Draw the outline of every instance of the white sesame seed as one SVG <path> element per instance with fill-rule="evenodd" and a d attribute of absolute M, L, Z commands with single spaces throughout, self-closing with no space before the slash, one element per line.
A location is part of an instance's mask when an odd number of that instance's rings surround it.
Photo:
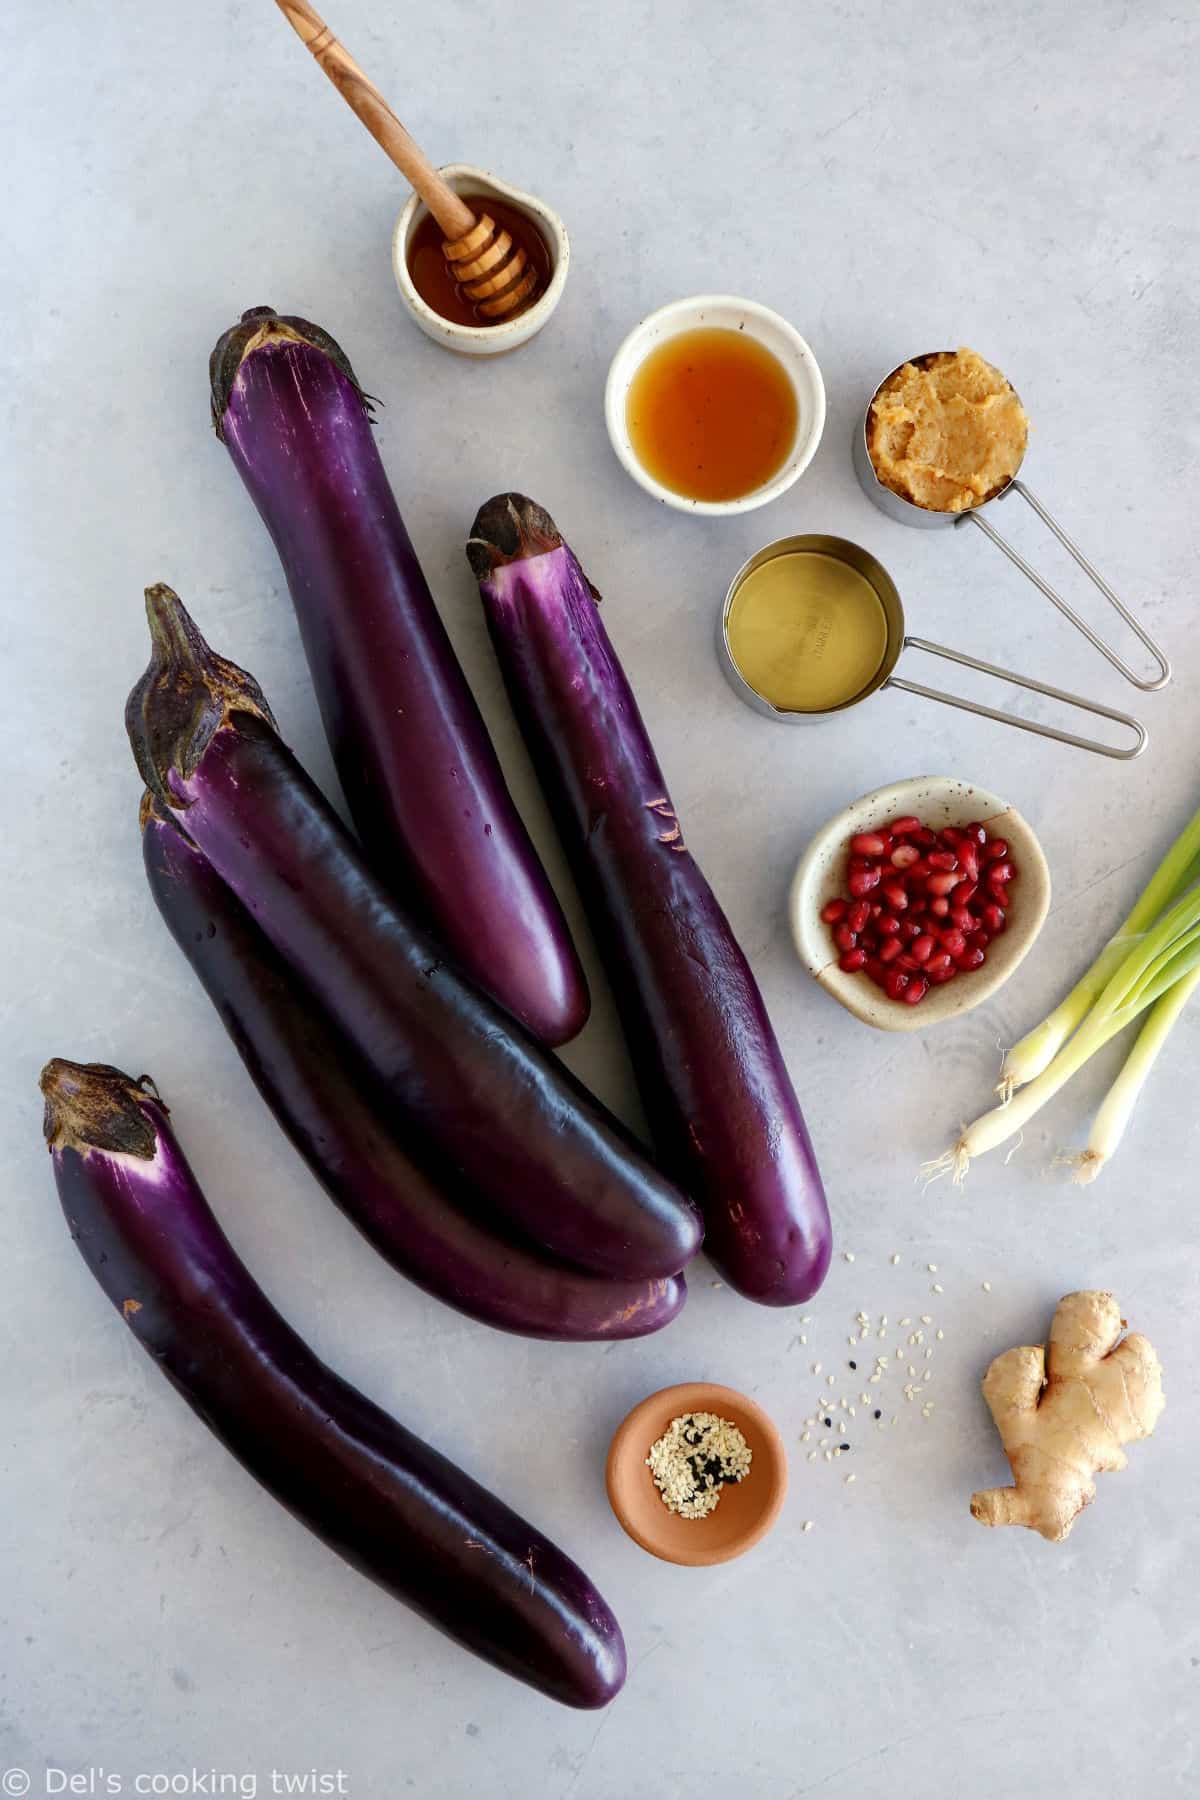
<path fill-rule="evenodd" d="M 931 1315 L 921 1315 L 921 1323 L 925 1325 L 931 1324 L 933 1320 Z"/>
<path fill-rule="evenodd" d="M 945 1335 L 944 1330 L 939 1328 L 936 1333 L 937 1340 L 942 1341 Z"/>
<path fill-rule="evenodd" d="M 933 1370 L 926 1370 L 923 1375 L 923 1379 L 926 1383 L 933 1378 Z"/>
<path fill-rule="evenodd" d="M 840 1434 L 846 1434 L 848 1428 L 845 1420 L 839 1420 L 837 1429 Z"/>
<path fill-rule="evenodd" d="M 879 1372 L 876 1372 L 869 1377 L 870 1384 L 876 1384 L 881 1380 L 881 1376 Z"/>
<path fill-rule="evenodd" d="M 938 1271 L 938 1265 L 931 1263 L 927 1264 L 928 1272 L 936 1274 Z"/>
<path fill-rule="evenodd" d="M 943 1288 L 941 1284 L 935 1282 L 932 1286 L 932 1292 L 939 1294 L 943 1293 Z"/>
<path fill-rule="evenodd" d="M 984 1292 L 991 1292 L 991 1285 L 990 1281 L 982 1281 L 982 1288 Z"/>
<path fill-rule="evenodd" d="M 886 1335 L 885 1328 L 880 1328 L 877 1334 L 879 1339 L 883 1339 Z"/>
<path fill-rule="evenodd" d="M 849 1416 L 854 1418 L 856 1415 L 856 1408 L 851 1404 L 848 1408 Z"/>
<path fill-rule="evenodd" d="M 827 1449 L 824 1453 L 824 1457 L 827 1462 L 831 1462 L 833 1458 L 833 1452 Z"/>
<path fill-rule="evenodd" d="M 916 1376 L 917 1372 L 914 1366 L 910 1364 L 908 1367 L 908 1374 L 912 1377 Z"/>
<path fill-rule="evenodd" d="M 903 1328 L 911 1325 L 912 1322 L 910 1317 L 906 1316 L 900 1319 L 899 1322 L 900 1327 Z"/>
<path fill-rule="evenodd" d="M 845 1484 L 848 1485 L 852 1483 L 856 1480 L 856 1475 L 853 1473 L 849 1473 L 845 1478 Z"/>
<path fill-rule="evenodd" d="M 898 1347 L 895 1353 L 896 1359 L 903 1361 L 904 1354 L 902 1348 Z"/>
<path fill-rule="evenodd" d="M 893 1416 L 890 1422 L 894 1427 L 898 1422 L 898 1416 Z"/>
<path fill-rule="evenodd" d="M 815 1450 L 808 1452 L 807 1460 L 814 1460 L 819 1456 L 819 1452 Z"/>
<path fill-rule="evenodd" d="M 822 1370 L 822 1365 L 819 1361 L 812 1365 L 812 1373 L 815 1375 L 819 1375 Z"/>
<path fill-rule="evenodd" d="M 808 1442 L 811 1438 L 811 1430 L 806 1430 L 801 1434 L 800 1441 L 803 1442 Z"/>
<path fill-rule="evenodd" d="M 828 1386 L 832 1386 L 836 1385 L 836 1379 L 835 1375 L 831 1374 L 826 1378 Z"/>
<path fill-rule="evenodd" d="M 869 1396 L 864 1392 L 860 1394 L 860 1403 L 866 1405 L 869 1401 Z"/>
<path fill-rule="evenodd" d="M 888 1324 L 888 1320 L 887 1315 L 880 1315 L 880 1324 L 881 1328 L 886 1328 Z"/>
<path fill-rule="evenodd" d="M 810 1519 L 803 1521 L 801 1529 L 805 1532 L 811 1531 L 814 1527 L 814 1521 Z"/>
<path fill-rule="evenodd" d="M 823 1437 L 819 1439 L 819 1447 L 824 1448 L 829 1445 L 829 1437 Z"/>
<path fill-rule="evenodd" d="M 859 1341 L 856 1335 L 852 1335 L 848 1337 L 847 1342 L 850 1347 L 855 1347 Z"/>
<path fill-rule="evenodd" d="M 931 1359 L 933 1352 L 932 1347 L 926 1347 L 924 1353 L 925 1361 Z"/>
<path fill-rule="evenodd" d="M 899 1253 L 893 1253 L 891 1260 L 892 1265 L 895 1266 L 899 1264 L 901 1260 L 901 1257 Z"/>
<path fill-rule="evenodd" d="M 799 1341 L 801 1345 L 807 1345 L 807 1336 L 803 1333 L 799 1335 Z"/>
<path fill-rule="evenodd" d="M 843 1252 L 844 1260 L 848 1263 L 853 1263 L 855 1260 L 855 1254 L 850 1251 Z"/>

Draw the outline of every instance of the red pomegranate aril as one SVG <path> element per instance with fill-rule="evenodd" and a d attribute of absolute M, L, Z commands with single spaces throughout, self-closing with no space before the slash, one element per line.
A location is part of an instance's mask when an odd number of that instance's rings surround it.
<path fill-rule="evenodd" d="M 968 841 L 958 847 L 957 858 L 959 868 L 965 881 L 973 883 L 977 881 L 979 867 L 978 848 L 972 843 Z"/>
<path fill-rule="evenodd" d="M 946 871 L 953 871 L 958 867 L 957 857 L 954 851 L 950 849 L 930 850 L 925 859 L 931 870 Z"/>
<path fill-rule="evenodd" d="M 939 932 L 939 940 L 943 949 L 953 957 L 962 953 L 966 946 L 966 940 L 962 931 L 952 927 Z"/>
<path fill-rule="evenodd" d="M 944 845 L 951 846 L 957 845 L 962 835 L 961 831 L 957 827 L 947 826 L 942 829 L 939 835 L 941 841 Z"/>
<path fill-rule="evenodd" d="M 845 916 L 845 921 L 852 932 L 861 933 L 871 916 L 871 903 L 865 899 L 857 899 L 849 908 Z"/>
<path fill-rule="evenodd" d="M 850 895 L 854 897 L 862 897 L 879 886 L 881 878 L 881 870 L 873 865 L 849 874 L 847 885 Z"/>
<path fill-rule="evenodd" d="M 908 842 L 897 846 L 891 851 L 890 862 L 896 869 L 901 870 L 909 868 L 919 860 L 920 852 L 916 846 Z"/>
<path fill-rule="evenodd" d="M 884 837 L 873 832 L 855 834 L 850 840 L 849 848 L 853 855 L 866 858 L 881 858 L 889 846 Z"/>
<path fill-rule="evenodd" d="M 968 934 L 977 929 L 978 922 L 975 916 L 968 907 L 956 905 L 952 902 L 948 915 L 951 926 Z"/>
<path fill-rule="evenodd" d="M 1008 860 L 996 861 L 988 870 L 986 876 L 988 886 L 1003 885 L 1015 880 L 1016 874 L 1015 866 Z"/>
<path fill-rule="evenodd" d="M 953 906 L 957 908 L 967 908 L 978 892 L 978 886 L 974 879 L 960 881 L 952 891 L 950 897 Z"/>
<path fill-rule="evenodd" d="M 891 968 L 886 972 L 884 987 L 888 997 L 894 1000 L 902 1000 L 908 987 L 910 978 L 904 971 L 897 968 Z"/>
<path fill-rule="evenodd" d="M 984 825 L 977 821 L 971 821 L 963 829 L 964 837 L 971 840 L 979 847 L 983 847 L 987 841 L 987 834 Z"/>
<path fill-rule="evenodd" d="M 885 939 L 879 946 L 877 954 L 879 961 L 885 965 L 889 964 L 901 955 L 903 946 L 900 937 L 891 937 Z"/>
<path fill-rule="evenodd" d="M 991 941 L 988 932 L 978 925 L 970 938 L 971 947 L 985 950 Z"/>
<path fill-rule="evenodd" d="M 902 953 L 895 961 L 894 966 L 910 974 L 918 972 L 919 966 L 910 953 Z"/>
<path fill-rule="evenodd" d="M 931 914 L 938 918 L 945 918 L 950 912 L 950 903 L 948 898 L 944 896 L 938 896 L 930 899 L 928 909 Z"/>
<path fill-rule="evenodd" d="M 859 947 L 845 951 L 839 959 L 839 967 L 843 972 L 852 973 L 859 971 L 865 966 L 867 959 L 866 951 Z"/>
<path fill-rule="evenodd" d="M 958 969 L 965 972 L 981 966 L 986 961 L 986 954 L 983 949 L 969 944 L 963 951 L 953 959 Z"/>
<path fill-rule="evenodd" d="M 934 969 L 929 964 L 925 965 L 924 977 L 930 985 L 942 985 L 956 976 L 959 972 L 951 961 L 947 967 Z"/>
<path fill-rule="evenodd" d="M 884 902 L 895 912 L 905 911 L 909 903 L 907 889 L 900 881 L 892 879 L 882 885 L 881 894 Z"/>
<path fill-rule="evenodd" d="M 890 821 L 886 829 L 895 837 L 909 836 L 918 833 L 923 829 L 921 822 L 917 817 L 910 815 L 903 815 Z"/>
<path fill-rule="evenodd" d="M 911 943 L 917 936 L 921 935 L 922 927 L 920 922 L 913 918 L 905 918 L 898 921 L 899 934 L 903 944 Z"/>
<path fill-rule="evenodd" d="M 925 889 L 931 895 L 937 897 L 946 897 L 960 884 L 957 873 L 946 871 L 937 870 L 925 877 Z"/>
<path fill-rule="evenodd" d="M 986 859 L 993 862 L 998 862 L 1008 857 L 1009 847 L 1007 840 L 1000 838 L 995 838 L 986 845 L 984 854 Z"/>
<path fill-rule="evenodd" d="M 830 925 L 835 924 L 845 916 L 848 908 L 848 902 L 843 898 L 834 898 L 827 902 L 821 909 L 820 917 L 823 922 Z"/>
<path fill-rule="evenodd" d="M 913 1005 L 920 1003 L 928 992 L 928 982 L 919 974 L 911 977 L 908 984 L 901 997 L 906 1004 Z"/>
<path fill-rule="evenodd" d="M 1006 918 L 1005 909 L 996 903 L 992 903 L 984 906 L 980 916 L 984 927 L 992 937 L 1003 932 L 1006 927 Z"/>
<path fill-rule="evenodd" d="M 912 835 L 913 841 L 924 849 L 935 847 L 938 841 L 937 834 L 928 828 L 924 827 Z"/>
<path fill-rule="evenodd" d="M 929 957 L 925 965 L 926 973 L 934 974 L 952 969 L 954 959 L 944 950 L 939 950 Z"/>
<path fill-rule="evenodd" d="M 893 914 L 884 913 L 874 923 L 874 931 L 881 937 L 885 938 L 895 936 L 903 930 L 907 922 L 899 919 Z"/>
<path fill-rule="evenodd" d="M 910 953 L 915 961 L 920 964 L 925 963 L 934 952 L 936 945 L 934 936 L 924 933 L 912 941 Z"/>
<path fill-rule="evenodd" d="M 850 928 L 844 920 L 834 928 L 833 934 L 834 942 L 838 949 L 842 951 L 849 951 L 857 946 L 858 934 Z"/>
<path fill-rule="evenodd" d="M 865 963 L 864 972 L 876 985 L 882 985 L 886 972 L 885 965 L 875 956 L 868 956 Z"/>

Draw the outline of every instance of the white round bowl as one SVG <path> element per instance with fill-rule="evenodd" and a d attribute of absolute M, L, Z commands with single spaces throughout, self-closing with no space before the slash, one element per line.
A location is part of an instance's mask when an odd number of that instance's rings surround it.
<path fill-rule="evenodd" d="M 890 784 L 861 797 L 821 827 L 810 842 L 797 867 L 789 897 L 789 921 L 800 960 L 820 985 L 860 1020 L 881 1030 L 916 1031 L 967 1013 L 998 990 L 1024 959 L 1045 922 L 1051 895 L 1050 873 L 1035 831 L 1015 808 L 984 788 L 945 776 L 924 776 Z M 1006 930 L 989 944 L 985 965 L 929 990 L 919 1006 L 892 1000 L 862 974 L 842 972 L 828 926 L 819 917 L 825 903 L 844 892 L 848 838 L 911 813 L 935 830 L 976 820 L 1009 842 L 1019 876 L 1011 888 Z"/>
<path fill-rule="evenodd" d="M 487 326 L 464 326 L 445 319 L 423 300 L 412 281 L 407 262 L 407 249 L 417 226 L 428 210 L 414 192 L 399 215 L 393 235 L 392 252 L 393 272 L 403 303 L 420 329 L 433 340 L 460 354 L 481 357 L 500 355 L 528 341 L 545 325 L 559 303 L 566 280 L 570 261 L 569 241 L 561 218 L 539 198 L 509 185 L 482 168 L 456 162 L 439 171 L 456 192 L 494 195 L 525 211 L 540 230 L 549 250 L 552 277 L 546 289 L 532 306 L 512 319 Z"/>
<path fill-rule="evenodd" d="M 821 439 L 825 420 L 825 391 L 818 364 L 807 342 L 782 316 L 756 302 L 727 295 L 701 295 L 669 303 L 643 318 L 621 343 L 609 367 L 605 397 L 606 426 L 612 446 L 623 467 L 643 489 L 665 505 L 699 516 L 734 515 L 766 505 L 789 489 L 811 462 Z M 664 486 L 645 470 L 634 450 L 627 427 L 626 402 L 633 377 L 649 352 L 661 343 L 684 332 L 704 327 L 738 330 L 746 333 L 777 358 L 791 379 L 798 408 L 797 432 L 790 454 L 778 473 L 767 483 L 741 497 L 725 501 L 694 500 Z"/>

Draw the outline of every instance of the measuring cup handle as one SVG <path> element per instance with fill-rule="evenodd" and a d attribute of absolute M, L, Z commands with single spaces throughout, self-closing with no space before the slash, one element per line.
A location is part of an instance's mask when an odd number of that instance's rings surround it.
<path fill-rule="evenodd" d="M 905 637 L 902 647 L 919 650 L 1051 698 L 1096 716 L 1108 719 L 1129 729 L 1136 740 L 1130 748 L 1120 748 L 1026 719 L 947 692 L 891 676 L 885 685 L 1088 751 L 1121 760 L 1131 760 L 1140 754 L 1149 739 L 1143 725 L 1132 716 L 1037 680 L 1023 676 L 944 646 L 920 638 Z"/>
<path fill-rule="evenodd" d="M 1017 491 L 1067 551 L 1146 649 L 1158 667 L 1159 674 L 1151 680 L 1141 679 L 1110 645 L 1095 632 L 1081 617 L 995 529 L 980 511 L 964 513 L 963 519 L 970 519 L 1038 589 L 1127 680 L 1143 691 L 1153 691 L 1165 685 L 1171 677 L 1171 666 L 1163 652 L 1082 552 L 1022 481 L 1014 478 L 1008 491 Z"/>

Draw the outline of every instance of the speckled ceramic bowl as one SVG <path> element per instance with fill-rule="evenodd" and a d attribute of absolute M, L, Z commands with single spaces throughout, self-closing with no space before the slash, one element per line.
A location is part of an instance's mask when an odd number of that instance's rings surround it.
<path fill-rule="evenodd" d="M 613 1512 L 627 1534 L 644 1549 L 663 1560 L 690 1566 L 709 1566 L 736 1558 L 761 1540 L 772 1527 L 782 1506 L 787 1487 L 787 1460 L 782 1438 L 770 1418 L 757 1403 L 727 1386 L 696 1382 L 674 1385 L 651 1395 L 631 1411 L 614 1435 L 607 1460 L 606 1485 Z M 744 1481 L 724 1486 L 718 1506 L 704 1519 L 689 1519 L 667 1510 L 645 1461 L 651 1447 L 678 1415 L 704 1410 L 732 1421 L 745 1436 L 753 1460 Z"/>
<path fill-rule="evenodd" d="M 560 217 L 539 198 L 511 186 L 485 170 L 466 164 L 451 164 L 439 171 L 456 192 L 497 196 L 526 213 L 544 237 L 550 254 L 551 278 L 546 289 L 532 306 L 512 319 L 488 326 L 464 326 L 443 318 L 420 297 L 408 269 L 407 250 L 413 234 L 427 210 L 417 194 L 412 195 L 399 216 L 394 232 L 392 254 L 394 275 L 403 302 L 419 328 L 433 340 L 458 353 L 476 357 L 497 356 L 528 342 L 546 323 L 559 303 L 567 277 L 570 255 L 567 233 Z"/>
<path fill-rule="evenodd" d="M 881 1030 L 916 1031 L 968 1012 L 999 989 L 1024 959 L 1045 921 L 1051 894 L 1050 872 L 1034 830 L 1016 809 L 985 788 L 947 776 L 924 776 L 888 785 L 858 799 L 817 831 L 798 864 L 790 892 L 789 914 L 792 933 L 801 961 L 821 986 L 860 1020 Z M 863 974 L 840 971 L 829 928 L 819 917 L 826 902 L 844 892 L 848 838 L 906 814 L 917 815 L 934 830 L 979 819 L 992 835 L 1007 838 L 1019 874 L 1010 891 L 1007 929 L 988 946 L 986 964 L 930 990 L 918 1007 L 891 1000 Z"/>

